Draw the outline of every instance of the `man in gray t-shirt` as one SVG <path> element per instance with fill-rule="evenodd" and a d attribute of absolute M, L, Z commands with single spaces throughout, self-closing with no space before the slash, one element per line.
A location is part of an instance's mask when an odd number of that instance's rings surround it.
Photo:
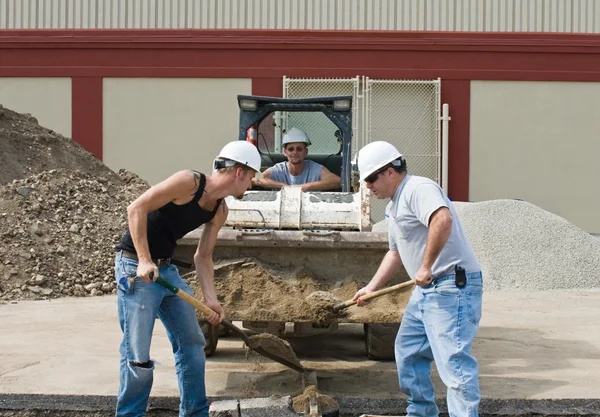
<path fill-rule="evenodd" d="M 254 180 L 253 184 L 264 188 L 273 189 L 280 189 L 285 186 L 298 186 L 302 188 L 302 191 L 319 191 L 336 189 L 340 187 L 340 177 L 334 174 L 322 165 L 310 160 L 305 159 L 308 153 L 308 145 L 310 145 L 310 141 L 306 134 L 301 130 L 296 128 L 291 128 L 284 135 L 282 143 L 287 161 L 278 163 L 263 172 L 263 178 Z"/>
<path fill-rule="evenodd" d="M 376 273 L 367 286 L 359 290 L 354 297 L 360 306 L 365 304 L 361 297 L 383 287 L 403 266 L 416 285 L 404 312 L 395 343 L 395 356 L 401 391 L 408 396 L 407 415 L 429 417 L 438 415 L 431 378 L 431 364 L 434 359 L 440 377 L 447 387 L 448 413 L 453 416 L 477 417 L 480 398 L 477 361 L 471 354 L 472 342 L 476 334 L 481 316 L 482 284 L 481 267 L 464 231 L 452 204 L 438 184 L 427 178 L 408 175 L 405 160 L 394 146 L 386 142 L 373 142 L 361 149 L 358 158 L 360 178 L 378 199 L 391 198 L 386 210 L 389 239 L 389 249 Z"/>

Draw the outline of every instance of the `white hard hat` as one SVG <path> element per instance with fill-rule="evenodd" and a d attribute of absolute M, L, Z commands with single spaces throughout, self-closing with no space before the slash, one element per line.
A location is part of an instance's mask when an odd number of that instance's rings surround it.
<path fill-rule="evenodd" d="M 230 142 L 224 146 L 215 161 L 215 168 L 219 168 L 217 162 L 218 159 L 224 159 L 240 163 L 249 167 L 258 173 L 260 173 L 261 163 L 261 157 L 256 146 L 249 142 L 240 140 Z"/>
<path fill-rule="evenodd" d="M 285 145 L 289 143 L 305 143 L 307 146 L 311 144 L 311 142 L 306 133 L 299 129 L 294 127 L 287 130 L 283 137 L 282 141 L 282 145 Z"/>
<path fill-rule="evenodd" d="M 379 169 L 402 156 L 402 155 L 394 146 L 387 142 L 383 141 L 376 141 L 366 145 L 359 151 L 358 158 L 358 167 L 360 175 L 360 181 L 363 181 L 367 177 Z"/>

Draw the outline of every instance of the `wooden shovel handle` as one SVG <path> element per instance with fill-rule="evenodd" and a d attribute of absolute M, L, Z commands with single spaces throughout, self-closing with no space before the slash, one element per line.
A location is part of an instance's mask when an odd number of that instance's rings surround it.
<path fill-rule="evenodd" d="M 365 295 L 359 298 L 365 301 L 384 295 L 415 284 L 415 280 L 411 280 L 402 283 L 379 290 Z M 337 312 L 348 307 L 356 304 L 358 300 L 349 300 L 338 304 L 333 307 L 334 312 Z"/>
<path fill-rule="evenodd" d="M 192 305 L 206 316 L 208 316 L 214 313 L 214 311 L 199 300 L 190 295 L 184 291 L 181 291 L 178 287 L 171 284 L 162 277 L 158 277 L 156 280 L 157 283 Z"/>

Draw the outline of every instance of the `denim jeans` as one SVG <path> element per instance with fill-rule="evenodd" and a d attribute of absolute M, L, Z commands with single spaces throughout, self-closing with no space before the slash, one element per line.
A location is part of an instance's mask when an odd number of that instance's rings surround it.
<path fill-rule="evenodd" d="M 482 293 L 482 274 L 478 273 L 467 273 L 467 285 L 459 289 L 455 284 L 454 275 L 442 277 L 425 287 L 416 287 L 407 305 L 395 343 L 395 354 L 401 391 L 408 396 L 407 416 L 430 417 L 438 416 L 439 411 L 435 403 L 433 386 L 431 378 L 431 364 L 434 360 L 441 379 L 447 387 L 447 398 L 448 410 L 450 417 L 477 417 L 480 398 L 477 361 L 471 354 L 472 343 L 477 331 L 481 315 Z"/>
<path fill-rule="evenodd" d="M 136 276 L 137 261 L 123 257 L 119 251 L 115 260 L 115 274 L 118 287 L 118 312 L 123 338 L 120 348 L 120 384 L 117 398 L 116 417 L 132 417 L 145 416 L 153 381 L 154 362 L 150 359 L 150 347 L 155 320 L 157 316 L 164 325 L 173 349 L 181 399 L 179 417 L 208 417 L 209 406 L 205 388 L 205 340 L 197 320 L 194 308 L 183 300 L 154 282 L 148 284 Z M 187 293 L 193 294 L 191 289 L 180 276 L 174 264 L 158 268 L 160 276 Z"/>

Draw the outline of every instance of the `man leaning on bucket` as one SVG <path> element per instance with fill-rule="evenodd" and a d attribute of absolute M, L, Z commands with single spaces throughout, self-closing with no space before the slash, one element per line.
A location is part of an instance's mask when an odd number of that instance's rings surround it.
<path fill-rule="evenodd" d="M 116 247 L 118 252 L 115 259 L 115 278 L 118 284 L 118 315 L 123 337 L 120 347 L 120 382 L 115 417 L 134 417 L 145 416 L 153 381 L 154 362 L 149 355 L 156 316 L 163 324 L 172 346 L 181 398 L 179 416 L 184 417 L 209 417 L 209 406 L 205 386 L 205 340 L 192 306 L 154 282 L 160 276 L 186 293 L 193 294 L 191 287 L 182 279 L 177 268 L 170 261 L 179 239 L 189 232 L 203 225 L 194 259 L 197 277 L 206 305 L 215 312 L 206 318 L 214 326 L 223 320 L 225 313 L 217 298 L 214 282 L 214 270 L 212 255 L 219 231 L 227 219 L 228 209 L 224 200 L 228 195 L 240 198 L 251 186 L 252 180 L 260 169 L 260 156 L 256 147 L 246 141 L 234 141 L 225 145 L 214 162 L 214 171 L 211 176 L 192 170 L 180 171 L 147 190 L 128 206 L 128 229 Z"/>
<path fill-rule="evenodd" d="M 404 266 L 409 276 L 416 281 L 416 286 L 404 313 L 395 344 L 395 357 L 401 391 L 407 395 L 407 416 L 437 417 L 439 412 L 435 403 L 430 364 L 435 361 L 438 372 L 447 389 L 448 412 L 450 416 L 477 416 L 480 397 L 477 360 L 471 355 L 472 343 L 478 329 L 481 313 L 483 283 L 480 264 L 466 236 L 452 204 L 438 184 L 427 178 L 407 174 L 406 160 L 395 147 L 388 142 L 378 141 L 369 144 L 360 150 L 358 157 L 360 178 L 378 199 L 391 199 L 386 209 L 389 239 L 389 250 L 368 285 L 358 291 L 354 297 L 360 306 L 366 303 L 359 298 L 380 289 Z"/>

